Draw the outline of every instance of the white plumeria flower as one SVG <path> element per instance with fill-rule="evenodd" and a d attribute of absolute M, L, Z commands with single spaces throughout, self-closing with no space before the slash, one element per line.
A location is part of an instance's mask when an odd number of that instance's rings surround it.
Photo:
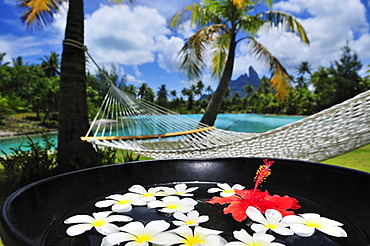
<path fill-rule="evenodd" d="M 77 224 L 72 226 L 67 229 L 66 233 L 70 236 L 75 236 L 83 233 L 89 230 L 94 227 L 100 234 L 107 235 L 119 231 L 119 227 L 110 222 L 127 222 L 132 220 L 132 218 L 128 216 L 122 215 L 110 215 L 113 211 L 106 211 L 104 212 L 93 213 L 93 217 L 88 215 L 76 215 L 69 218 L 64 221 L 65 224 Z"/>
<path fill-rule="evenodd" d="M 112 206 L 112 211 L 117 212 L 127 212 L 132 210 L 132 205 L 140 206 L 145 205 L 146 205 L 146 201 L 142 199 L 140 195 L 138 194 L 131 193 L 127 193 L 123 195 L 117 194 L 111 195 L 107 197 L 106 196 L 107 200 L 100 201 L 95 204 L 96 207 L 100 208 Z"/>
<path fill-rule="evenodd" d="M 265 217 L 257 208 L 250 206 L 246 209 L 246 213 L 251 220 L 260 223 L 259 225 L 255 223 L 251 225 L 251 229 L 256 232 L 259 232 L 266 233 L 266 231 L 270 229 L 271 230 L 278 234 L 286 236 L 295 234 L 292 230 L 288 229 L 289 224 L 285 223 L 282 222 L 282 215 L 279 211 L 272 209 L 267 209 L 265 213 Z"/>
<path fill-rule="evenodd" d="M 284 246 L 284 244 L 281 244 L 276 242 L 272 242 L 275 238 L 274 236 L 267 234 L 261 233 L 257 233 L 253 234 L 253 236 L 249 235 L 244 229 L 239 230 L 241 231 L 234 231 L 233 234 L 235 238 L 239 240 L 240 241 L 235 241 L 227 243 L 225 246 Z"/>
<path fill-rule="evenodd" d="M 226 241 L 220 236 L 218 235 L 223 231 L 219 231 L 201 227 L 199 226 L 194 227 L 194 233 L 193 231 L 190 227 L 186 226 L 181 226 L 171 231 L 179 235 L 178 239 L 179 240 L 175 243 L 180 245 L 178 246 L 220 246 L 225 245 Z"/>
<path fill-rule="evenodd" d="M 181 212 L 185 213 L 189 212 L 194 209 L 195 206 L 198 202 L 193 199 L 189 198 L 185 198 L 181 199 L 179 197 L 175 196 L 167 196 L 169 197 L 165 197 L 161 200 L 157 200 L 149 202 L 148 205 L 149 208 L 158 208 L 162 207 L 163 208 L 158 211 L 162 212 L 167 213 Z"/>
<path fill-rule="evenodd" d="M 180 212 L 176 212 L 172 215 L 178 220 L 173 221 L 173 225 L 174 224 L 177 226 L 184 226 L 182 225 L 191 226 L 197 226 L 201 223 L 205 222 L 209 220 L 209 217 L 205 215 L 201 216 L 199 216 L 199 212 L 195 210 L 193 210 L 186 214 Z"/>
<path fill-rule="evenodd" d="M 163 195 L 162 188 L 160 187 L 155 187 L 149 188 L 147 191 L 143 186 L 139 185 L 133 185 L 132 187 L 128 189 L 131 192 L 141 195 L 142 199 L 148 202 L 155 200 L 156 200 L 156 196 L 160 196 Z"/>
<path fill-rule="evenodd" d="M 198 189 L 200 187 L 197 187 L 187 188 L 187 185 L 183 183 L 182 184 L 178 184 L 173 188 L 165 187 L 161 187 L 163 190 L 165 195 L 170 196 L 174 195 L 181 196 L 192 196 L 194 195 L 189 192 L 192 192 Z"/>
<path fill-rule="evenodd" d="M 284 217 L 282 221 L 289 224 L 292 231 L 298 235 L 304 237 L 308 237 L 314 234 L 315 230 L 316 229 L 326 234 L 336 237 L 347 237 L 347 234 L 343 228 L 340 228 L 343 224 L 334 220 L 322 217 L 318 214 L 314 213 L 306 213 L 299 216 L 295 215 L 289 215 Z"/>
<path fill-rule="evenodd" d="M 245 187 L 239 184 L 235 184 L 231 187 L 229 184 L 225 183 L 217 183 L 217 186 L 220 188 L 212 188 L 208 189 L 208 193 L 212 193 L 221 192 L 220 195 L 222 197 L 229 197 L 234 195 L 235 194 L 235 190 L 243 190 Z"/>
<path fill-rule="evenodd" d="M 169 227 L 171 225 L 163 220 L 159 220 L 155 221 L 150 221 L 146 226 L 142 223 L 137 221 L 129 223 L 120 228 L 121 232 L 114 233 L 107 236 L 103 239 L 101 246 L 107 246 L 114 245 L 129 241 L 126 245 L 129 246 L 149 246 L 149 243 L 152 243 L 162 245 L 173 245 L 177 240 L 177 236 L 173 233 L 169 232 L 165 232 Z"/>

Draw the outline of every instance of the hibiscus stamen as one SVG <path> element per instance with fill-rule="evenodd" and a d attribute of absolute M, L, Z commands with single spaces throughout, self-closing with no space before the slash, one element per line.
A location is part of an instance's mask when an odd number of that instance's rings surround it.
<path fill-rule="evenodd" d="M 274 163 L 274 161 L 270 161 L 267 159 L 263 159 L 264 165 L 261 165 L 257 171 L 256 174 L 255 179 L 254 177 L 255 184 L 252 195 L 252 201 L 254 201 L 255 195 L 258 187 L 261 183 L 265 181 L 267 177 L 271 174 L 270 166 Z"/>

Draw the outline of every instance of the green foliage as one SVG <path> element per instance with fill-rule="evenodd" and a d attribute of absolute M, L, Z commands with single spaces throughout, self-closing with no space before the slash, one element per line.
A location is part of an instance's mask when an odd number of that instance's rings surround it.
<path fill-rule="evenodd" d="M 117 163 L 122 163 L 135 161 L 139 161 L 140 159 L 140 155 L 135 154 L 132 152 L 127 151 L 119 150 L 115 148 L 103 147 L 98 147 L 97 150 L 100 155 L 102 158 L 102 165 L 107 165 Z"/>
<path fill-rule="evenodd" d="M 335 96 L 333 104 L 339 103 L 354 96 L 360 92 L 362 88 L 361 87 L 361 79 L 358 73 L 362 67 L 362 63 L 358 59 L 358 55 L 351 50 L 347 43 L 342 49 L 342 55 L 339 61 L 335 61 L 333 65 L 329 68 L 330 74 L 331 74 L 336 85 L 336 89 L 334 94 Z"/>
<path fill-rule="evenodd" d="M 10 182 L 16 186 L 23 185 L 31 182 L 48 176 L 52 174 L 54 170 L 57 165 L 56 158 L 55 144 L 54 144 L 49 136 L 43 134 L 43 143 L 35 142 L 27 136 L 28 140 L 26 145 L 22 145 L 16 148 L 12 148 L 12 153 L 7 155 L 4 151 L 0 157 L 0 163 L 4 166 L 5 174 Z M 29 150 L 24 150 L 24 147 L 29 148 Z"/>
<path fill-rule="evenodd" d="M 124 152 L 122 156 L 123 156 L 123 160 L 122 163 L 125 162 L 139 161 L 140 157 L 140 155 L 137 155 L 132 152 L 125 151 L 127 152 Z"/>

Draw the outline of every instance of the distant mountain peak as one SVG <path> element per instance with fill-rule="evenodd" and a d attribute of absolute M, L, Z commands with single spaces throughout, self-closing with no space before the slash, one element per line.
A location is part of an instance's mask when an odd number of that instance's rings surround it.
<path fill-rule="evenodd" d="M 257 73 L 253 68 L 251 65 L 248 70 L 249 74 L 249 75 L 246 73 L 241 75 L 235 80 L 231 80 L 229 86 L 231 90 L 231 96 L 232 96 L 237 92 L 239 92 L 239 94 L 241 97 L 245 97 L 246 95 L 244 88 L 248 83 L 252 84 L 252 85 L 255 89 L 259 87 L 260 83 L 260 81 L 259 77 Z"/>

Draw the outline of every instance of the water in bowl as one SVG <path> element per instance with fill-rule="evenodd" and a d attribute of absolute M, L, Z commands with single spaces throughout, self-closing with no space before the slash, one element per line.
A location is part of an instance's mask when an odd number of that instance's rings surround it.
<path fill-rule="evenodd" d="M 321 245 L 330 246 L 360 246 L 369 245 L 369 241 L 364 234 L 355 224 L 351 219 L 335 211 L 335 208 L 330 208 L 316 201 L 290 194 L 270 191 L 271 194 L 288 195 L 299 200 L 301 207 L 295 214 L 313 212 L 325 217 L 338 221 L 344 224 L 343 228 L 348 234 L 348 238 L 335 238 L 316 231 L 314 235 L 310 237 L 300 237 L 296 235 L 286 237 L 273 233 L 276 238 L 275 242 L 279 242 L 288 246 L 317 246 Z M 221 235 L 227 242 L 237 241 L 233 236 L 233 231 L 243 229 L 247 230 L 249 234 L 253 234 L 249 226 L 251 222 L 248 218 L 242 222 L 238 222 L 233 219 L 230 214 L 226 215 L 222 213 L 224 206 L 217 204 L 211 204 L 204 202 L 211 199 L 215 194 L 206 193 L 208 189 L 217 185 L 213 182 L 186 182 L 188 187 L 200 187 L 194 192 L 194 197 L 198 202 L 195 208 L 201 215 L 207 215 L 210 217 L 209 221 L 201 224 L 202 227 L 224 231 Z M 69 211 L 59 220 L 54 222 L 47 231 L 43 239 L 42 245 L 51 245 L 56 246 L 71 245 L 82 245 L 99 246 L 104 236 L 99 234 L 94 228 L 83 234 L 73 237 L 68 236 L 66 233 L 67 228 L 72 225 L 64 225 L 63 221 L 71 216 L 83 214 L 92 215 L 93 212 L 106 211 L 110 209 L 98 209 L 93 205 L 98 201 L 102 200 L 107 196 L 112 194 L 105 194 L 82 204 Z M 127 215 L 132 217 L 134 221 L 139 221 L 145 224 L 153 220 L 165 220 L 171 223 L 171 229 L 176 227 L 170 222 L 175 219 L 170 215 L 159 212 L 155 209 L 149 209 L 145 206 L 136 206 L 129 212 L 121 214 Z M 147 186 L 145 188 L 157 186 L 163 186 L 172 187 L 177 183 L 166 183 Z M 120 190 L 116 194 L 125 194 L 128 190 Z M 121 226 L 125 224 L 116 222 L 116 225 Z M 245 189 L 250 189 L 250 186 Z"/>

